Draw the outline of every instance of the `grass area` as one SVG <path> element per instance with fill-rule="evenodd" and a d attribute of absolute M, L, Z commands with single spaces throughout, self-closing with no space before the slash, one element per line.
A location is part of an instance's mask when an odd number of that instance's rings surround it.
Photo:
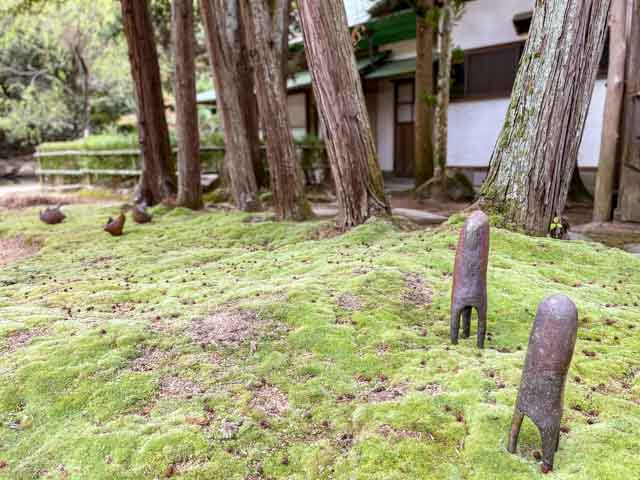
<path fill-rule="evenodd" d="M 344 235 L 326 238 L 327 223 L 286 224 L 245 222 L 247 214 L 156 209 L 153 225 L 129 225 L 123 238 L 110 238 L 99 226 L 116 208 L 81 205 L 67 207 L 68 221 L 54 228 L 38 223 L 35 210 L 0 213 L 0 238 L 24 237 L 43 245 L 37 254 L 0 270 L 0 478 L 131 479 L 171 478 L 192 479 L 537 479 L 640 479 L 640 259 L 599 245 L 534 238 L 494 229 L 489 274 L 489 336 L 486 350 L 477 351 L 473 337 L 454 347 L 448 343 L 448 312 L 453 258 L 459 220 L 434 231 L 403 232 L 384 221 L 371 222 Z M 506 441 L 531 324 L 538 302 L 558 291 L 572 296 L 580 311 L 579 339 L 567 387 L 564 428 L 554 474 L 542 476 L 534 456 L 539 447 L 538 433 L 530 422 L 525 420 L 517 456 L 506 452 Z"/>
<path fill-rule="evenodd" d="M 71 151 L 71 150 L 86 151 L 114 150 L 131 149 L 139 148 L 139 143 L 137 135 L 94 135 L 84 138 L 71 141 L 59 142 L 49 142 L 38 145 L 38 151 L 43 153 L 46 152 Z"/>

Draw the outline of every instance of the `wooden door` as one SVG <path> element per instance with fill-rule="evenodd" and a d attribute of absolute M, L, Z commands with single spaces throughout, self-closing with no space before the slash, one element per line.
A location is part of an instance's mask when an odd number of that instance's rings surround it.
<path fill-rule="evenodd" d="M 413 177 L 415 164 L 415 135 L 414 131 L 415 109 L 415 84 L 413 79 L 398 81 L 395 85 L 395 106 L 394 121 L 395 125 L 394 144 L 394 175 L 401 177 Z"/>

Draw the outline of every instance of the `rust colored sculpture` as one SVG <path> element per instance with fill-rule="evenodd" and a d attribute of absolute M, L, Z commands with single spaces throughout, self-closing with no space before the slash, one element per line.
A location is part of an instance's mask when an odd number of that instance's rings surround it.
<path fill-rule="evenodd" d="M 126 219 L 125 215 L 122 213 L 115 219 L 109 218 L 106 225 L 104 226 L 104 230 L 111 234 L 113 236 L 121 236 L 123 233 L 124 226 Z"/>
<path fill-rule="evenodd" d="M 566 378 L 572 358 L 576 341 L 578 321 L 576 305 L 565 295 L 555 295 L 544 300 L 539 306 L 531 334 L 515 411 L 513 416 L 511 433 L 508 448 L 511 453 L 515 453 L 518 437 L 524 416 L 528 416 L 538 427 L 542 441 L 543 457 L 542 470 L 545 474 L 553 469 L 554 456 L 558 448 L 560 432 L 560 424 L 563 412 L 564 392 Z"/>
<path fill-rule="evenodd" d="M 51 225 L 58 224 L 65 220 L 66 217 L 64 213 L 61 211 L 59 206 L 51 208 L 47 208 L 43 211 L 40 212 L 39 216 L 41 221 L 47 224 Z"/>
<path fill-rule="evenodd" d="M 144 224 L 148 223 L 152 221 L 152 216 L 147 212 L 145 207 L 141 205 L 134 205 L 132 209 L 132 217 L 135 223 L 140 224 Z"/>
<path fill-rule="evenodd" d="M 450 333 L 452 343 L 457 345 L 460 326 L 460 317 L 462 317 L 463 325 L 463 338 L 470 337 L 472 308 L 476 309 L 478 316 L 477 346 L 483 349 L 487 323 L 487 272 L 490 236 L 489 218 L 482 211 L 476 211 L 466 221 L 460 233 L 455 260 L 452 296 Z"/>

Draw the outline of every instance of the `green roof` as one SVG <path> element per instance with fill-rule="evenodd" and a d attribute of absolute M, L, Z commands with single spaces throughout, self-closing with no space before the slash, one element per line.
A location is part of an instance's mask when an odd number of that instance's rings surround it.
<path fill-rule="evenodd" d="M 412 59 L 401 60 L 388 62 L 366 75 L 365 74 L 365 79 L 378 79 L 399 76 L 416 72 L 416 58 L 410 58 Z"/>
<path fill-rule="evenodd" d="M 311 76 L 309 71 L 302 71 L 292 75 L 294 76 L 287 81 L 287 89 L 291 91 L 303 88 L 307 88 L 311 86 Z M 366 74 L 380 62 L 386 58 L 387 54 L 377 54 L 372 57 L 363 58 L 357 61 L 358 70 L 359 70 L 361 74 Z M 217 97 L 215 90 L 211 90 L 197 94 L 197 104 L 215 104 Z"/>

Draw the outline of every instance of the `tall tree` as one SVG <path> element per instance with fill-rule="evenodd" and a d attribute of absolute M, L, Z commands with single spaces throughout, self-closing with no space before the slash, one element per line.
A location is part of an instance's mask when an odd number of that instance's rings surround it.
<path fill-rule="evenodd" d="M 415 127 L 415 184 L 417 188 L 432 177 L 434 172 L 434 155 L 433 134 L 434 120 L 433 97 L 434 92 L 433 51 L 434 28 L 435 20 L 434 0 L 418 0 L 416 11 L 416 46 L 417 50 L 415 82 L 416 96 Z"/>
<path fill-rule="evenodd" d="M 292 220 L 301 221 L 309 218 L 313 215 L 305 197 L 302 173 L 299 167 L 288 116 L 287 101 L 282 65 L 282 30 L 275 27 L 277 20 L 274 15 L 281 10 L 281 4 L 289 0 L 272 0 L 270 10 L 264 0 L 240 0 L 244 25 L 246 29 L 247 44 L 251 45 L 249 52 L 253 68 L 260 116 L 265 135 L 273 198 L 277 218 L 281 220 Z"/>
<path fill-rule="evenodd" d="M 139 138 L 142 154 L 142 172 L 136 195 L 136 201 L 151 206 L 176 193 L 176 183 L 175 166 L 172 158 L 169 134 L 165 113 L 158 58 L 148 0 L 121 0 L 122 16 L 129 52 L 130 63 L 135 90 L 139 131 Z"/>
<path fill-rule="evenodd" d="M 610 0 L 550 0 L 537 3 L 527 43 L 520 65 L 506 119 L 491 159 L 489 173 L 481 192 L 481 204 L 502 213 L 506 222 L 534 234 L 547 234 L 552 219 L 563 211 L 582 136 L 605 39 Z"/>
<path fill-rule="evenodd" d="M 172 7 L 172 33 L 174 49 L 175 73 L 175 80 L 174 84 L 175 92 L 177 128 L 178 140 L 178 165 L 179 173 L 178 204 L 192 209 L 199 209 L 203 207 L 201 180 L 200 149 L 196 98 L 195 57 L 194 14 L 193 5 L 193 0 L 173 0 Z"/>
<path fill-rule="evenodd" d="M 344 229 L 364 223 L 371 216 L 390 213 L 390 208 L 384 193 L 384 186 L 365 102 L 362 86 L 350 40 L 345 9 L 342 0 L 299 0 L 300 20 L 303 32 L 305 50 L 312 78 L 312 83 L 320 114 L 327 130 L 327 149 L 339 204 L 338 227 Z"/>
<path fill-rule="evenodd" d="M 630 9 L 628 12 L 630 24 L 628 56 L 626 72 L 626 92 L 624 98 L 623 131 L 622 140 L 622 154 L 618 208 L 619 217 L 620 221 L 640 222 L 640 144 L 639 140 L 640 106 L 639 94 L 640 90 L 640 46 L 640 0 L 632 0 Z"/>
<path fill-rule="evenodd" d="M 254 93 L 253 72 L 246 54 L 247 48 L 238 0 L 201 0 L 200 6 L 206 33 L 209 54 L 214 77 L 217 96 L 217 105 L 220 112 L 225 139 L 225 168 L 229 175 L 231 190 L 235 205 L 239 210 L 250 211 L 259 209 L 258 186 L 255 170 L 261 163 L 260 154 L 259 127 L 257 117 L 257 107 Z"/>
<path fill-rule="evenodd" d="M 453 41 L 452 37 L 453 25 L 456 14 L 453 0 L 443 0 L 440 17 L 439 35 L 440 41 L 439 47 L 440 51 L 436 115 L 435 147 L 434 151 L 435 163 L 435 179 L 443 196 L 447 195 L 447 172 L 448 120 L 450 97 L 451 75 L 453 48 Z"/>
<path fill-rule="evenodd" d="M 627 52 L 626 17 L 628 4 L 627 0 L 612 0 L 609 24 L 610 39 L 608 76 L 601 146 L 594 200 L 594 222 L 605 222 L 611 220 L 613 208 L 613 194 L 622 115 L 625 86 L 625 72 Z"/>

